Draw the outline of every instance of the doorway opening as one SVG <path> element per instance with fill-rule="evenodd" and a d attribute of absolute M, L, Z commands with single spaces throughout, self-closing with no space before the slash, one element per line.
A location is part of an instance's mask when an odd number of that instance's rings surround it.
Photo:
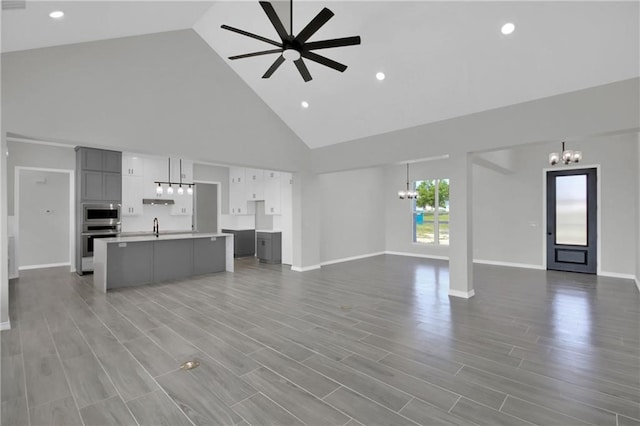
<path fill-rule="evenodd" d="M 546 172 L 546 266 L 548 270 L 553 270 L 596 274 L 598 266 L 598 177 L 597 168 L 583 168 L 579 169 L 568 169 Z"/>
<path fill-rule="evenodd" d="M 73 272 L 72 260 L 75 252 L 74 231 L 74 170 L 22 167 L 15 167 L 15 216 L 17 233 L 15 243 L 15 256 L 18 270 L 24 270 L 60 266 L 69 266 Z"/>
<path fill-rule="evenodd" d="M 215 233 L 220 233 L 220 225 L 219 221 L 221 212 L 221 201 L 220 182 L 195 181 L 196 184 L 194 192 L 193 207 L 193 230 L 198 232 Z"/>

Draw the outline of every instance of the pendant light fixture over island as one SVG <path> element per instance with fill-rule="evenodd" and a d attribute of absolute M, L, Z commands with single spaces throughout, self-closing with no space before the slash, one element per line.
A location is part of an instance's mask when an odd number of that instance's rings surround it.
<path fill-rule="evenodd" d="M 157 183 L 156 192 L 157 195 L 161 195 L 164 193 L 164 189 L 163 185 L 168 185 L 166 192 L 168 195 L 172 195 L 174 192 L 173 186 L 176 185 L 178 189 L 177 190 L 177 195 L 184 195 L 184 190 L 183 185 L 187 187 L 187 194 L 192 195 L 195 184 L 193 183 L 182 182 L 182 161 L 180 158 L 179 175 L 180 177 L 179 182 L 171 182 L 171 160 L 169 157 L 168 162 L 168 181 L 154 181 L 155 185 Z"/>

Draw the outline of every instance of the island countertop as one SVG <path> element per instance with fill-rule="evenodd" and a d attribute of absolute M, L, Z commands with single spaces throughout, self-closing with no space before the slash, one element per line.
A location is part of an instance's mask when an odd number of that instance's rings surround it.
<path fill-rule="evenodd" d="M 157 236 L 152 233 L 121 235 L 117 237 L 99 239 L 95 242 L 113 243 L 147 241 L 159 241 L 166 240 L 187 239 L 201 238 L 222 237 L 231 237 L 233 234 L 221 233 L 203 233 L 195 232 L 173 233 L 174 232 L 163 234 L 162 232 Z"/>
<path fill-rule="evenodd" d="M 234 272 L 233 248 L 235 235 L 223 233 L 202 233 L 194 232 L 174 233 L 168 232 L 157 236 L 152 233 L 119 236 L 112 238 L 102 238 L 94 240 L 94 275 L 93 279 L 94 289 L 103 292 L 115 288 L 142 285 L 157 282 L 187 278 L 191 276 L 225 271 Z"/>

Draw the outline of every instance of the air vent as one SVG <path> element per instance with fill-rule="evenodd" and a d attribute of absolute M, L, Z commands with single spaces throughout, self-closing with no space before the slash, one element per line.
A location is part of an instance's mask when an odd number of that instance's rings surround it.
<path fill-rule="evenodd" d="M 143 198 L 143 204 L 146 205 L 172 205 L 176 202 L 172 199 L 149 199 L 145 198 L 144 200 Z"/>
<path fill-rule="evenodd" d="M 14 10 L 25 9 L 26 7 L 26 0 L 2 0 L 2 10 Z"/>

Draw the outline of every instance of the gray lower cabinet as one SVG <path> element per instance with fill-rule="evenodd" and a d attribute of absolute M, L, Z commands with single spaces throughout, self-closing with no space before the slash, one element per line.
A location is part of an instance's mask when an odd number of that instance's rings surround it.
<path fill-rule="evenodd" d="M 281 263 L 281 232 L 257 232 L 257 256 L 262 263 L 279 264 Z"/>
<path fill-rule="evenodd" d="M 255 256 L 255 247 L 256 235 L 255 230 L 251 229 L 242 230 L 222 229 L 222 232 L 232 234 L 234 235 L 234 257 Z"/>
<path fill-rule="evenodd" d="M 185 278 L 193 275 L 193 265 L 194 243 L 194 239 L 182 239 L 178 240 L 154 241 L 154 281 L 161 281 Z"/>
<path fill-rule="evenodd" d="M 226 271 L 226 243 L 225 238 L 214 237 L 210 238 L 194 239 L 193 268 L 193 274 L 198 275 Z"/>
<path fill-rule="evenodd" d="M 144 241 L 146 242 L 132 242 L 112 244 L 107 245 L 107 254 L 109 261 L 107 265 L 107 288 L 116 288 L 147 284 L 153 282 L 153 242 Z"/>

